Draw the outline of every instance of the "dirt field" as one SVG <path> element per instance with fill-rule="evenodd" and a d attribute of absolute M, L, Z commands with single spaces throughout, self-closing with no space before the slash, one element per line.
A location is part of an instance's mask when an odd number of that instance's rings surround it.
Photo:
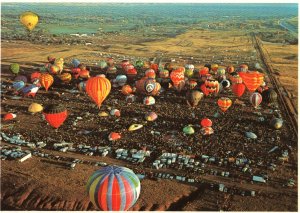
<path fill-rule="evenodd" d="M 50 154 L 92 161 L 101 161 L 110 164 L 124 165 L 137 171 L 176 173 L 190 175 L 201 180 L 197 183 L 191 183 L 152 178 L 147 178 L 141 181 L 142 189 L 140 197 L 132 210 L 215 211 L 225 210 L 234 211 L 297 211 L 298 205 L 297 186 L 289 188 L 284 185 L 289 178 L 298 179 L 297 168 L 298 154 L 297 139 L 293 133 L 289 122 L 281 108 L 263 105 L 255 111 L 249 102 L 248 92 L 238 101 L 229 89 L 220 94 L 232 99 L 233 105 L 225 114 L 218 118 L 212 117 L 219 109 L 216 103 L 219 97 L 207 97 L 202 100 L 197 108 L 193 109 L 187 107 L 184 93 L 177 93 L 173 90 L 169 89 L 156 98 L 156 105 L 146 106 L 142 104 L 143 96 L 138 95 L 137 102 L 130 104 L 126 103 L 125 96 L 120 93 L 121 88 L 113 88 L 110 94 L 101 107 L 101 111 L 109 112 L 110 108 L 118 108 L 122 112 L 119 120 L 111 116 L 103 119 L 97 115 L 99 111 L 87 95 L 82 93 L 76 94 L 68 93 L 65 87 L 52 87 L 48 93 L 40 89 L 35 99 L 25 98 L 18 100 L 11 99 L 11 92 L 5 88 L 1 95 L 1 113 L 13 112 L 18 114 L 16 119 L 3 123 L 1 131 L 11 135 L 19 133 L 28 141 L 47 141 L 47 145 L 43 151 Z M 98 168 L 93 165 L 78 164 L 74 170 L 70 170 L 65 167 L 66 162 L 34 156 L 23 163 L 13 160 L 1 161 L 1 201 L 3 210 L 15 209 L 22 210 L 95 210 L 84 190 L 86 182 L 90 174 Z M 138 45 L 132 45 L 126 50 L 122 44 L 115 44 L 108 52 L 141 57 L 153 57 L 156 51 L 161 51 L 171 56 L 174 52 L 181 52 L 181 56 L 188 57 L 208 53 L 207 60 L 213 60 L 212 55 L 233 55 L 226 61 L 240 59 L 240 63 L 248 58 L 253 49 L 250 39 L 243 37 L 238 45 L 233 45 L 238 42 L 232 38 L 212 33 L 203 35 L 198 31 L 192 31 L 175 38 Z M 48 55 L 65 58 L 67 62 L 72 58 L 82 59 L 87 64 L 93 64 L 103 58 L 96 47 L 82 46 L 72 47 L 65 45 L 56 46 L 36 45 L 21 41 L 8 42 L 2 41 L 1 81 L 13 79 L 8 69 L 8 65 L 15 62 L 20 64 L 25 74 L 29 74 L 45 63 Z M 203 154 L 225 158 L 229 150 L 234 157 L 241 153 L 253 162 L 253 174 L 268 173 L 269 181 L 265 184 L 251 183 L 251 174 L 242 172 L 240 167 L 222 166 L 207 164 L 207 170 L 230 171 L 233 176 L 229 178 L 213 175 L 208 173 L 203 175 L 189 170 L 163 169 L 158 171 L 148 166 L 163 152 L 174 152 L 186 154 L 195 154 L 199 158 Z M 124 148 L 146 148 L 154 150 L 151 157 L 144 165 L 136 166 L 124 161 L 114 159 L 113 157 L 87 156 L 71 152 L 65 153 L 53 151 L 53 143 L 64 140 L 71 141 L 76 145 L 83 143 L 93 146 L 107 145 Z M 57 132 L 43 121 L 40 114 L 30 115 L 26 109 L 33 101 L 46 105 L 50 103 L 63 103 L 71 114 Z M 220 182 L 229 187 L 256 191 L 256 197 L 220 192 L 217 186 Z M 212 119 L 215 133 L 207 138 L 200 133 L 199 122 L 204 116 Z M 281 130 L 275 130 L 268 125 L 269 121 L 276 113 L 269 113 L 270 110 L 278 110 L 285 122 Z M 111 130 L 122 132 L 122 139 L 113 144 L 106 139 Z M 145 122 L 144 114 L 153 110 L 160 116 L 154 123 Z M 182 135 L 182 128 L 189 124 L 193 124 L 196 132 L 193 136 Z M 144 129 L 131 133 L 126 130 L 134 122 L 144 123 Z M 282 151 L 289 149 L 289 161 L 284 163 L 277 161 Z M 167 139 L 172 131 L 176 132 L 176 142 L 182 142 L 181 149 L 175 146 L 173 141 Z M 245 131 L 254 132 L 259 138 L 255 141 L 245 138 Z M 274 49 L 274 53 L 269 52 L 276 65 L 282 52 Z M 269 163 L 277 163 L 276 172 L 268 169 Z M 93 131 L 88 135 L 78 135 L 79 130 Z M 75 127 L 73 123 L 79 115 L 83 118 Z M 280 147 L 276 152 L 268 154 L 269 150 L 275 146 Z M 158 130 L 162 135 L 156 136 L 149 132 Z M 293 84 L 289 89 L 297 88 L 297 82 L 292 80 Z M 257 122 L 260 116 L 264 117 L 265 122 Z M 199 68 L 206 59 L 194 65 Z M 99 74 L 100 70 L 94 69 L 92 75 Z M 290 68 L 295 70 L 295 58 Z M 257 166 L 258 161 L 262 161 L 262 166 Z M 284 59 L 285 64 L 290 59 Z M 240 52 L 238 56 L 233 52 Z M 280 74 L 287 72 L 280 70 Z M 203 49 L 205 52 L 196 52 Z M 211 187 L 212 182 L 215 186 Z"/>

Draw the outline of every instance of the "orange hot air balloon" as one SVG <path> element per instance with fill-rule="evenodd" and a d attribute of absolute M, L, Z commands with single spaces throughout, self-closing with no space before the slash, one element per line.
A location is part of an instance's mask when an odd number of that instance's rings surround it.
<path fill-rule="evenodd" d="M 239 75 L 243 80 L 243 81 L 247 88 L 250 92 L 254 92 L 263 82 L 264 78 L 264 74 L 261 73 L 257 71 L 248 71 L 246 72 L 240 72 Z"/>
<path fill-rule="evenodd" d="M 57 105 L 54 104 L 46 106 L 43 112 L 45 119 L 52 127 L 56 128 L 56 129 L 60 127 L 66 119 L 68 115 L 66 108 L 62 105 Z"/>
<path fill-rule="evenodd" d="M 181 81 L 184 81 L 184 68 L 182 69 L 183 68 L 179 68 L 177 69 L 172 71 L 170 75 L 170 77 L 174 85 L 175 86 L 179 85 Z"/>
<path fill-rule="evenodd" d="M 226 68 L 226 72 L 230 74 L 231 73 L 235 71 L 233 70 L 235 70 L 233 66 L 229 65 L 231 66 L 229 66 Z"/>
<path fill-rule="evenodd" d="M 42 86 L 46 89 L 47 92 L 49 88 L 52 84 L 53 84 L 54 80 L 53 76 L 47 73 L 43 74 L 41 74 L 40 78 L 40 82 Z"/>
<path fill-rule="evenodd" d="M 107 78 L 103 77 L 97 76 L 89 79 L 86 84 L 86 91 L 87 93 L 97 105 L 99 109 L 106 96 L 107 97 L 111 90 L 111 85 L 110 81 Z"/>
<path fill-rule="evenodd" d="M 133 90 L 131 86 L 129 85 L 124 85 L 122 88 L 122 92 L 121 90 L 122 94 L 123 94 L 127 96 L 133 93 Z"/>
<path fill-rule="evenodd" d="M 248 65 L 246 64 L 241 64 L 239 67 L 239 71 L 241 72 L 245 72 L 248 71 Z"/>
<path fill-rule="evenodd" d="M 225 97 L 220 97 L 222 98 L 218 99 L 217 104 L 218 102 L 218 105 L 223 112 L 225 112 L 232 104 L 232 102 L 229 98 Z"/>
<path fill-rule="evenodd" d="M 153 69 L 149 69 L 145 71 L 145 76 L 151 78 L 155 78 L 156 76 L 155 70 Z"/>

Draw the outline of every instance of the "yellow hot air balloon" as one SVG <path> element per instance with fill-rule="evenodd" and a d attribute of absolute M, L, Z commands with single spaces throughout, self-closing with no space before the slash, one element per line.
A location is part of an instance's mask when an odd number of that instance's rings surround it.
<path fill-rule="evenodd" d="M 20 18 L 20 22 L 30 31 L 32 31 L 35 27 L 37 24 L 39 19 L 38 15 L 32 12 L 28 11 L 29 12 L 25 12 L 21 14 Z"/>

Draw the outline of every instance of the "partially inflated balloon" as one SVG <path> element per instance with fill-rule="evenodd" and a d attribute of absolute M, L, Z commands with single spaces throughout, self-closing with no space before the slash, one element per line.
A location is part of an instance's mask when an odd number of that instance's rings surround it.
<path fill-rule="evenodd" d="M 227 110 L 232 104 L 232 102 L 229 98 L 225 97 L 221 97 L 217 102 L 219 107 L 223 112 L 227 111 Z"/>
<path fill-rule="evenodd" d="M 255 92 L 251 94 L 250 99 L 251 104 L 256 108 L 259 106 L 262 101 L 262 97 L 260 93 Z"/>
<path fill-rule="evenodd" d="M 99 77 L 93 77 L 88 80 L 86 84 L 86 90 L 87 94 L 91 97 L 93 101 L 97 104 L 97 105 L 99 109 L 102 103 L 111 91 L 111 84 L 109 80 L 107 78 L 97 76 Z"/>
<path fill-rule="evenodd" d="M 254 92 L 262 83 L 264 78 L 264 74 L 261 73 L 256 71 L 248 71 L 246 72 L 239 72 L 239 76 L 243 79 L 243 81 L 247 88 L 250 92 Z"/>
<path fill-rule="evenodd" d="M 67 111 L 65 107 L 61 105 L 57 105 L 54 104 L 46 106 L 43 112 L 44 115 L 46 120 L 52 127 L 57 128 L 61 126 L 66 119 L 67 117 Z"/>
<path fill-rule="evenodd" d="M 28 12 L 30 11 L 26 12 L 25 12 L 21 14 L 20 19 L 21 23 L 30 31 L 32 31 L 35 27 L 37 24 L 39 19 L 38 15 L 32 12 Z"/>
<path fill-rule="evenodd" d="M 40 82 L 42 86 L 46 89 L 47 92 L 49 88 L 53 83 L 54 79 L 52 76 L 52 75 L 45 73 L 46 74 L 42 74 L 40 78 Z"/>
<path fill-rule="evenodd" d="M 18 74 L 19 72 L 20 67 L 19 64 L 15 63 L 14 63 L 10 65 L 9 70 L 14 74 Z"/>
<path fill-rule="evenodd" d="M 235 83 L 234 85 L 233 83 L 232 90 L 232 91 L 236 96 L 241 97 L 244 93 L 245 89 L 245 85 L 242 83 Z"/>
<path fill-rule="evenodd" d="M 125 211 L 132 207 L 138 199 L 140 192 L 140 183 L 139 178 L 135 175 L 133 171 L 125 167 L 113 166 L 108 166 L 96 171 L 91 175 L 86 185 L 86 189 L 91 201 L 94 205 L 97 208 L 104 211 Z"/>

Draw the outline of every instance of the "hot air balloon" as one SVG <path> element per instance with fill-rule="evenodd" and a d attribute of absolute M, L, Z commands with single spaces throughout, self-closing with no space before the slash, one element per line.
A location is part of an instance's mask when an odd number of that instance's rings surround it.
<path fill-rule="evenodd" d="M 206 76 L 208 73 L 209 75 L 209 68 L 205 67 L 204 67 L 200 70 L 199 71 L 199 77 Z"/>
<path fill-rule="evenodd" d="M 156 72 L 157 72 L 159 67 L 158 64 L 153 63 L 150 65 L 150 69 L 152 69 Z"/>
<path fill-rule="evenodd" d="M 123 94 L 127 96 L 133 93 L 133 90 L 131 86 L 129 85 L 124 85 L 122 88 L 122 92 L 121 90 L 122 94 Z"/>
<path fill-rule="evenodd" d="M 139 69 L 143 67 L 144 63 L 142 60 L 137 60 L 135 63 L 135 67 L 139 68 Z"/>
<path fill-rule="evenodd" d="M 23 81 L 26 85 L 27 81 L 27 77 L 23 75 L 19 75 L 15 77 L 14 80 L 15 81 Z"/>
<path fill-rule="evenodd" d="M 21 92 L 23 93 L 24 97 L 35 97 L 36 94 L 39 89 L 39 87 L 33 84 L 31 85 L 29 85 L 23 88 L 22 88 Z"/>
<path fill-rule="evenodd" d="M 59 75 L 60 80 L 64 83 L 69 83 L 72 79 L 72 77 L 70 73 L 61 73 L 63 74 Z"/>
<path fill-rule="evenodd" d="M 232 101 L 228 98 L 226 97 L 222 97 L 217 101 L 219 108 L 222 109 L 220 110 L 224 112 L 228 110 L 227 109 L 232 105 Z"/>
<path fill-rule="evenodd" d="M 212 121 L 210 119 L 206 118 L 202 119 L 200 124 L 201 124 L 202 127 L 211 127 L 212 125 Z"/>
<path fill-rule="evenodd" d="M 162 69 L 159 73 L 159 77 L 162 78 L 168 78 L 169 76 L 169 71 L 165 69 L 163 71 Z"/>
<path fill-rule="evenodd" d="M 73 68 L 77 68 L 79 66 L 80 62 L 78 59 L 73 59 L 71 63 Z"/>
<path fill-rule="evenodd" d="M 235 83 L 234 85 L 233 83 L 232 90 L 232 91 L 236 96 L 241 97 L 244 93 L 246 87 L 245 86 L 243 83 Z"/>
<path fill-rule="evenodd" d="M 50 55 L 47 57 L 47 59 L 50 65 L 53 65 L 55 61 L 56 58 L 54 56 Z"/>
<path fill-rule="evenodd" d="M 220 84 L 221 84 L 223 88 L 229 88 L 230 86 L 230 82 L 227 80 L 225 79 L 221 81 Z"/>
<path fill-rule="evenodd" d="M 233 75 L 235 76 L 230 76 L 229 80 L 230 79 L 232 83 L 233 84 L 238 83 L 242 83 L 243 81 L 243 79 L 238 75 Z"/>
<path fill-rule="evenodd" d="M 94 172 L 90 177 L 87 183 L 86 188 L 87 192 L 89 195 L 90 199 L 94 206 L 100 210 L 107 211 L 125 211 L 132 207 L 138 199 L 140 192 L 140 187 L 141 189 L 139 178 L 135 175 L 133 171 L 129 169 L 124 167 L 114 166 L 107 166 Z"/>
<path fill-rule="evenodd" d="M 62 58 L 57 58 L 59 59 L 55 59 L 54 65 L 58 67 L 59 67 L 59 73 L 61 73 L 63 69 L 64 65 L 64 59 Z"/>
<path fill-rule="evenodd" d="M 54 80 L 53 76 L 49 74 L 45 73 L 46 74 L 41 74 L 40 81 L 41 85 L 46 89 L 47 92 L 49 88 L 52 84 L 53 84 Z"/>
<path fill-rule="evenodd" d="M 86 91 L 88 95 L 89 95 L 99 108 L 106 97 L 107 97 L 111 90 L 111 85 L 110 81 L 106 78 L 102 77 L 93 77 L 89 79 L 86 84 Z"/>
<path fill-rule="evenodd" d="M 256 71 L 248 71 L 246 72 L 239 72 L 239 76 L 243 79 L 243 81 L 247 88 L 250 92 L 254 92 L 262 83 L 264 78 L 264 74 L 260 73 Z"/>
<path fill-rule="evenodd" d="M 66 108 L 62 105 L 58 105 L 53 104 L 46 106 L 43 111 L 43 113 L 47 122 L 53 127 L 57 129 L 58 128 L 61 126 L 66 119 L 68 114 Z"/>
<path fill-rule="evenodd" d="M 17 91 L 21 90 L 24 86 L 25 88 L 25 83 L 22 81 L 15 81 L 15 83 L 14 81 L 12 85 L 13 87 L 16 91 Z"/>
<path fill-rule="evenodd" d="M 219 64 L 213 64 L 211 65 L 211 69 L 213 72 L 217 72 L 219 66 L 217 65 Z"/>
<path fill-rule="evenodd" d="M 19 72 L 20 68 L 19 64 L 15 63 L 14 63 L 10 65 L 9 69 L 13 74 L 17 75 Z"/>
<path fill-rule="evenodd" d="M 267 90 L 264 90 L 262 93 L 262 98 L 263 102 L 267 104 L 271 104 L 277 101 L 277 97 L 278 97 L 277 93 L 272 89 L 271 88 Z"/>
<path fill-rule="evenodd" d="M 157 81 L 156 83 L 155 79 L 145 77 L 136 82 L 136 86 L 137 92 L 142 94 L 149 95 L 154 95 L 152 96 L 158 95 L 161 88 L 161 86 Z"/>
<path fill-rule="evenodd" d="M 177 69 L 172 71 L 170 75 L 171 81 L 173 82 L 174 88 L 178 90 L 179 91 L 183 88 L 184 84 L 184 73 L 185 69 L 183 68 L 179 68 Z"/>
<path fill-rule="evenodd" d="M 202 98 L 203 97 L 203 93 L 200 92 L 196 90 L 189 90 L 188 92 L 187 90 L 186 96 L 186 100 L 188 105 L 192 107 L 196 107 Z"/>
<path fill-rule="evenodd" d="M 87 79 L 90 78 L 90 72 L 86 69 L 81 69 L 79 73 L 79 77 L 83 79 Z"/>
<path fill-rule="evenodd" d="M 205 84 L 203 83 L 200 87 L 201 90 L 205 96 L 208 96 L 209 95 L 209 91 L 207 89 Z"/>
<path fill-rule="evenodd" d="M 205 83 L 206 89 L 209 93 L 209 94 L 214 93 L 218 93 L 219 89 L 219 84 L 217 80 L 213 79 L 206 79 Z"/>
<path fill-rule="evenodd" d="M 145 71 L 145 76 L 149 78 L 155 78 L 156 76 L 155 70 L 153 69 L 149 69 Z"/>
<path fill-rule="evenodd" d="M 33 72 L 30 77 L 31 81 L 31 83 L 34 83 L 35 81 L 40 79 L 41 73 L 39 72 Z"/>
<path fill-rule="evenodd" d="M 238 70 L 241 72 L 247 72 L 248 70 L 248 65 L 246 64 L 242 64 L 240 65 Z"/>
<path fill-rule="evenodd" d="M 225 74 L 226 72 L 224 68 L 218 68 L 217 72 L 218 76 L 226 75 Z"/>
<path fill-rule="evenodd" d="M 256 108 L 259 106 L 262 101 L 262 97 L 260 93 L 256 92 L 255 92 L 251 94 L 250 99 L 250 103 Z"/>
<path fill-rule="evenodd" d="M 189 89 L 193 89 L 197 86 L 197 82 L 193 80 L 188 80 L 187 83 L 187 85 Z"/>
<path fill-rule="evenodd" d="M 234 67 L 230 65 L 230 67 L 229 65 L 226 69 L 226 72 L 230 74 L 231 73 L 235 71 Z"/>
<path fill-rule="evenodd" d="M 39 19 L 38 15 L 32 12 L 28 11 L 29 12 L 25 12 L 21 14 L 20 18 L 20 22 L 30 31 L 32 31 L 35 27 L 37 24 Z"/>

